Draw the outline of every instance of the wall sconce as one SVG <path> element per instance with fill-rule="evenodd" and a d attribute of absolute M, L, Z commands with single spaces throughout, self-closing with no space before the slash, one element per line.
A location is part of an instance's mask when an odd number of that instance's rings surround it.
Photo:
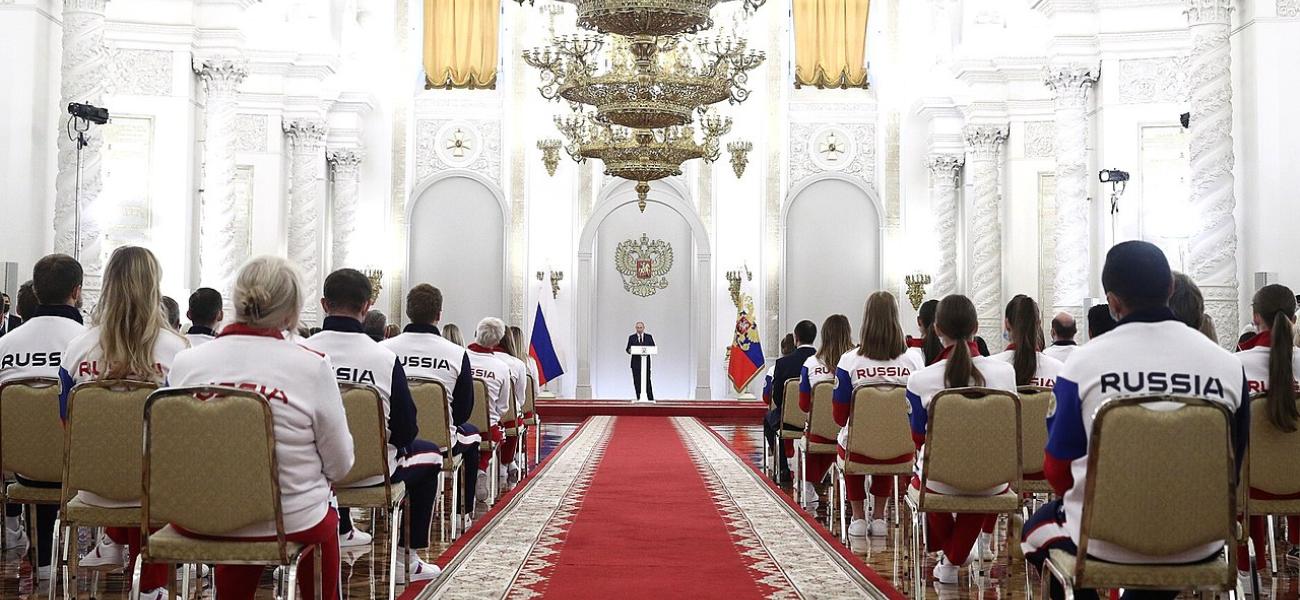
<path fill-rule="evenodd" d="M 559 162 L 559 151 L 561 147 L 561 142 L 553 138 L 538 140 L 537 145 L 538 149 L 542 151 L 542 160 L 547 172 L 549 176 L 554 176 Z"/>
<path fill-rule="evenodd" d="M 371 292 L 370 301 L 372 304 L 377 301 L 380 292 L 383 288 L 382 282 L 383 270 L 376 268 L 369 268 L 362 271 L 364 275 L 368 278 L 371 288 Z"/>
<path fill-rule="evenodd" d="M 742 281 L 752 281 L 752 274 L 746 265 L 742 265 L 741 269 L 726 272 L 725 276 L 729 283 L 729 292 L 734 305 L 740 310 L 742 301 L 741 298 L 741 289 Z"/>
<path fill-rule="evenodd" d="M 748 141 L 734 141 L 727 144 L 727 148 L 730 155 L 730 161 L 733 167 L 733 171 L 738 179 L 742 177 L 748 162 L 747 153 L 753 149 L 752 143 Z"/>
<path fill-rule="evenodd" d="M 558 299 L 558 294 L 560 289 L 559 282 L 562 281 L 564 276 L 562 271 L 549 271 L 549 277 L 553 299 Z M 538 281 L 544 281 L 546 278 L 546 272 L 542 271 L 537 271 L 535 275 Z"/>
<path fill-rule="evenodd" d="M 905 281 L 907 288 L 907 296 L 914 309 L 918 311 L 925 298 L 925 286 L 932 282 L 930 275 L 921 272 L 917 272 L 905 276 Z"/>

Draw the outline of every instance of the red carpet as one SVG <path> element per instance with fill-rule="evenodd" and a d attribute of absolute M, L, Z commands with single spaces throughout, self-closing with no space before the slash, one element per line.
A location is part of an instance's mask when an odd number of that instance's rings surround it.
<path fill-rule="evenodd" d="M 620 417 L 615 424 L 614 433 L 566 538 L 547 585 L 540 590 L 552 598 L 598 597 L 651 598 L 694 596 L 748 598 L 766 597 L 773 590 L 760 586 L 737 548 L 703 481 L 670 420 L 662 417 Z"/>
<path fill-rule="evenodd" d="M 718 418 L 760 421 L 766 413 L 766 404 L 760 400 L 661 400 L 654 403 L 635 403 L 630 400 L 596 400 L 538 399 L 536 406 L 544 420 L 557 418 L 572 419 L 600 415 L 623 416 L 687 416 L 703 418 Z"/>

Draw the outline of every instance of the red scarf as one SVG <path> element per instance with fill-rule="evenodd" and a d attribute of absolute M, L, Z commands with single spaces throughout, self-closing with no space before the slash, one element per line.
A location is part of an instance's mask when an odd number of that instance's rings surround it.
<path fill-rule="evenodd" d="M 934 362 L 937 362 L 949 358 L 953 351 L 955 344 L 944 348 Z M 979 345 L 972 341 L 967 342 L 970 354 L 973 357 L 979 355 Z"/>
<path fill-rule="evenodd" d="M 490 348 L 480 345 L 476 343 L 471 343 L 468 347 L 469 350 L 475 352 L 485 354 L 493 354 L 494 350 Z"/>
<path fill-rule="evenodd" d="M 924 348 L 924 338 L 916 338 L 909 336 L 906 339 L 906 346 L 909 348 Z"/>
<path fill-rule="evenodd" d="M 1258 347 L 1271 348 L 1271 330 L 1265 330 L 1242 342 L 1238 346 L 1238 351 L 1242 351 Z"/>

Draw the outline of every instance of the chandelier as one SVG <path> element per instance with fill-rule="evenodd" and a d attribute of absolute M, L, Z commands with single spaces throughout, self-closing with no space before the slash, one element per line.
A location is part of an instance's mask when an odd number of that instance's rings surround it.
<path fill-rule="evenodd" d="M 695 33 L 712 28 L 714 24 L 709 12 L 721 0 L 563 0 L 576 6 L 579 26 L 593 31 L 629 36 L 643 35 L 656 36 L 670 36 L 685 33 Z M 766 0 L 742 0 L 745 11 L 752 12 L 765 4 Z M 522 5 L 526 2 L 531 5 L 534 0 L 515 0 Z"/>

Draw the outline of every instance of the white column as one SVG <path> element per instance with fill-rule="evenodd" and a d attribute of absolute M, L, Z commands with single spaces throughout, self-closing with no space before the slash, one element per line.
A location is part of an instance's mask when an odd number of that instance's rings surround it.
<path fill-rule="evenodd" d="M 200 230 L 200 285 L 222 290 L 225 297 L 229 299 L 228 286 L 234 273 L 246 258 L 247 229 L 236 220 L 235 163 L 233 132 L 237 99 L 237 88 L 248 74 L 245 62 L 229 58 L 215 57 L 193 63 L 194 69 L 203 82 L 206 91 L 205 120 L 206 131 L 203 146 L 203 170 Z"/>
<path fill-rule="evenodd" d="M 332 235 L 331 270 L 347 267 L 360 269 L 369 265 L 355 264 L 350 252 L 353 244 L 353 235 L 356 229 L 359 182 L 359 166 L 364 157 L 364 153 L 360 149 L 344 148 L 329 151 L 327 158 L 329 162 L 333 184 L 332 207 Z"/>
<path fill-rule="evenodd" d="M 1004 344 L 999 334 L 1003 320 L 1002 291 L 1002 237 L 1000 181 L 1001 150 L 1009 132 L 1005 125 L 968 125 L 964 132 L 968 153 L 967 163 L 973 179 L 974 195 L 970 225 L 970 278 L 967 288 L 979 316 L 980 332 L 992 350 L 1000 351 Z"/>
<path fill-rule="evenodd" d="M 1229 36 L 1233 0 L 1186 0 L 1192 44 L 1190 68 L 1192 86 L 1190 128 L 1191 202 L 1197 223 L 1189 245 L 1188 274 L 1197 282 L 1205 297 L 1206 311 L 1212 318 L 1225 343 L 1229 343 L 1242 324 L 1238 317 L 1237 243 L 1233 167 L 1231 62 Z"/>
<path fill-rule="evenodd" d="M 958 291 L 957 250 L 958 234 L 958 203 L 957 184 L 960 171 L 964 163 L 964 156 L 949 154 L 930 154 L 925 161 L 930 174 L 929 189 L 931 205 L 934 216 L 935 240 L 939 247 L 939 259 L 929 297 L 941 299 Z"/>
<path fill-rule="evenodd" d="M 288 258 L 299 266 L 303 278 L 304 294 L 303 325 L 315 325 L 319 320 L 318 298 L 320 291 L 320 255 L 323 251 L 321 232 L 322 198 L 320 171 L 324 161 L 324 139 L 327 129 L 324 121 L 300 119 L 286 122 L 283 127 L 291 145 L 290 200 L 288 223 Z"/>
<path fill-rule="evenodd" d="M 104 32 L 106 0 L 64 0 L 62 16 L 63 33 L 62 43 L 61 92 L 58 134 L 58 170 L 55 183 L 56 197 L 54 216 L 54 251 L 78 256 L 84 270 L 87 307 L 92 306 L 97 297 L 102 266 L 102 232 L 95 218 L 95 206 L 101 190 L 101 156 L 103 141 L 101 126 L 93 125 L 84 133 L 89 144 L 81 150 L 80 187 L 80 239 L 75 239 L 78 190 L 77 141 L 68 137 L 66 106 L 72 102 L 103 106 L 106 54 L 104 44 Z"/>
<path fill-rule="evenodd" d="M 1055 97 L 1056 205 L 1054 278 L 1053 312 L 1066 311 L 1078 316 L 1085 298 L 1089 296 L 1090 267 L 1088 213 L 1088 187 L 1089 179 L 1087 145 L 1089 131 L 1087 105 L 1089 91 L 1098 78 L 1090 68 L 1075 66 L 1050 67 L 1046 74 L 1046 83 Z"/>

